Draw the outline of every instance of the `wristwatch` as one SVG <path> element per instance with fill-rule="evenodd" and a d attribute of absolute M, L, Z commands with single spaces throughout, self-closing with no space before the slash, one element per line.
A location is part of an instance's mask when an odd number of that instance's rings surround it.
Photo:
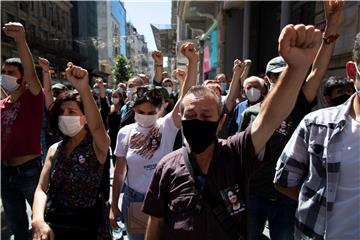
<path fill-rule="evenodd" d="M 339 36 L 339 34 L 330 35 L 326 37 L 325 34 L 325 33 L 324 31 L 322 38 L 325 44 L 329 44 L 335 41 L 336 41 Z"/>

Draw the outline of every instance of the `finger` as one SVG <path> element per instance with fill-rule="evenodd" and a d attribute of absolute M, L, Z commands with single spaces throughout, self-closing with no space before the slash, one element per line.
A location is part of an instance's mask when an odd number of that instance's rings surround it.
<path fill-rule="evenodd" d="M 294 46 L 298 47 L 302 47 L 304 43 L 306 38 L 305 25 L 303 24 L 299 24 L 294 27 L 296 31 L 297 36 L 296 37 L 296 45 Z"/>
<path fill-rule="evenodd" d="M 281 52 L 286 51 L 291 47 L 295 45 L 296 41 L 296 32 L 293 25 L 291 24 L 290 24 L 283 28 L 283 29 L 279 37 L 279 51 L 281 55 Z"/>
<path fill-rule="evenodd" d="M 312 44 L 313 42 L 314 32 L 314 28 L 315 30 L 314 26 L 310 25 L 308 25 L 307 27 L 306 25 L 305 36 L 305 40 L 303 44 L 304 49 L 305 48 L 309 48 Z"/>
<path fill-rule="evenodd" d="M 51 229 L 49 232 L 49 239 L 51 240 L 55 240 L 55 236 L 53 231 Z"/>
<path fill-rule="evenodd" d="M 311 45 L 314 47 L 320 48 L 319 47 L 321 44 L 322 34 L 320 30 L 318 29 L 314 29 L 314 33 L 312 43 Z"/>

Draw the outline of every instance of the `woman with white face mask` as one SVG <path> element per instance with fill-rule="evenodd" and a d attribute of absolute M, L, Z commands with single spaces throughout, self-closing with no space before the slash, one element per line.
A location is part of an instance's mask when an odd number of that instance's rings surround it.
<path fill-rule="evenodd" d="M 100 188 L 104 165 L 110 141 L 104 126 L 99 112 L 91 93 L 88 81 L 88 74 L 86 70 L 69 63 L 66 72 L 66 77 L 76 89 L 78 93 L 70 93 L 62 98 L 55 101 L 50 113 L 50 125 L 53 131 L 63 135 L 63 141 L 52 145 L 49 149 L 35 194 L 33 208 L 33 239 L 45 239 L 54 237 L 58 239 L 97 239 L 100 227 L 106 219 L 102 218 L 104 207 L 100 192 Z"/>
<path fill-rule="evenodd" d="M 178 108 L 176 105 L 174 110 L 162 118 L 158 118 L 158 114 L 161 108 L 163 100 L 163 96 L 160 89 L 149 85 L 138 87 L 133 99 L 134 103 L 133 107 L 135 114 L 135 123 L 126 126 L 120 129 L 118 134 L 115 152 L 116 160 L 114 175 L 112 199 L 112 205 L 110 213 L 110 220 L 113 227 L 116 228 L 115 217 L 121 217 L 125 222 L 126 228 L 128 225 L 128 208 L 131 202 L 142 202 L 151 180 L 154 171 L 157 164 L 161 158 L 172 151 L 176 135 L 180 127 L 174 118 L 174 112 L 178 112 Z M 134 235 L 128 234 L 130 240 L 144 239 L 144 235 L 140 234 Z M 118 207 L 119 196 L 122 189 L 124 189 L 121 211 Z"/>

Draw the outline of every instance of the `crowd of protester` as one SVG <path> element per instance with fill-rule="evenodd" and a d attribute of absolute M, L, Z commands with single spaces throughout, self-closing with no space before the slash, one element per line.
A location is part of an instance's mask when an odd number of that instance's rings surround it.
<path fill-rule="evenodd" d="M 286 25 L 279 35 L 279 55 L 269 60 L 264 74 L 249 76 L 252 60 L 234 60 L 231 82 L 223 73 L 197 84 L 199 54 L 192 43 L 184 43 L 178 51 L 189 61 L 185 69 L 175 69 L 171 76 L 163 70 L 163 54 L 157 50 L 153 52 L 155 76 L 151 82 L 146 73 L 133 76 L 125 83 L 120 83 L 109 92 L 103 78 L 97 77 L 89 78 L 88 71 L 69 62 L 66 69 L 66 85 L 52 82 L 49 61 L 43 57 L 37 60 L 42 70 L 41 81 L 37 76 L 32 56 L 26 41 L 25 28 L 19 23 L 8 22 L 3 28 L 4 33 L 16 41 L 19 57 L 5 60 L 1 73 L 1 196 L 6 218 L 17 240 L 29 239 L 29 224 L 26 209 L 26 200 L 32 207 L 32 239 L 112 239 L 111 232 L 118 227 L 118 217 L 124 222 L 128 239 L 241 239 L 260 240 L 266 237 L 262 234 L 267 221 L 271 240 L 306 239 L 360 239 L 360 32 L 354 41 L 353 56 L 346 65 L 346 77 L 331 77 L 324 81 L 339 32 L 343 18 L 343 1 L 324 1 L 326 24 L 323 34 L 312 25 Z M 110 165 L 115 167 L 111 186 Z M 323 93 L 321 97 L 326 104 L 319 104 L 319 92 Z"/>

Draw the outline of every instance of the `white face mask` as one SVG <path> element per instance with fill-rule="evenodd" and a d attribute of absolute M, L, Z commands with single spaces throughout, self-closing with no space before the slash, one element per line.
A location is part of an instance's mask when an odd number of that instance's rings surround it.
<path fill-rule="evenodd" d="M 94 88 L 93 91 L 96 95 L 99 95 L 100 91 L 99 88 Z"/>
<path fill-rule="evenodd" d="M 261 96 L 261 91 L 255 88 L 251 88 L 246 92 L 246 96 L 247 98 L 250 102 L 254 102 L 258 101 Z"/>
<path fill-rule="evenodd" d="M 137 88 L 135 87 L 131 87 L 133 88 L 128 88 L 127 92 L 126 93 L 128 99 L 131 100 L 132 100 L 133 96 L 133 95 L 136 91 Z"/>
<path fill-rule="evenodd" d="M 80 116 L 59 116 L 58 125 L 60 130 L 63 134 L 67 136 L 72 137 L 79 133 L 84 126 L 85 125 L 81 125 L 80 120 Z"/>
<path fill-rule="evenodd" d="M 169 94 L 169 96 L 172 92 L 172 87 L 165 87 L 165 88 Z"/>
<path fill-rule="evenodd" d="M 1 77 L 0 81 L 2 88 L 9 92 L 12 92 L 18 89 L 20 85 L 20 84 L 17 83 L 17 78 L 9 75 L 2 74 Z"/>
<path fill-rule="evenodd" d="M 119 103 L 119 98 L 111 98 L 112 103 L 116 105 L 117 104 Z"/>
<path fill-rule="evenodd" d="M 134 117 L 136 122 L 141 126 L 146 128 L 150 127 L 155 124 L 157 119 L 157 115 L 156 114 L 152 115 L 148 115 L 140 114 L 135 112 L 135 117 Z"/>
<path fill-rule="evenodd" d="M 226 90 L 227 84 L 225 82 L 221 82 L 220 85 L 221 88 L 224 93 Z"/>

